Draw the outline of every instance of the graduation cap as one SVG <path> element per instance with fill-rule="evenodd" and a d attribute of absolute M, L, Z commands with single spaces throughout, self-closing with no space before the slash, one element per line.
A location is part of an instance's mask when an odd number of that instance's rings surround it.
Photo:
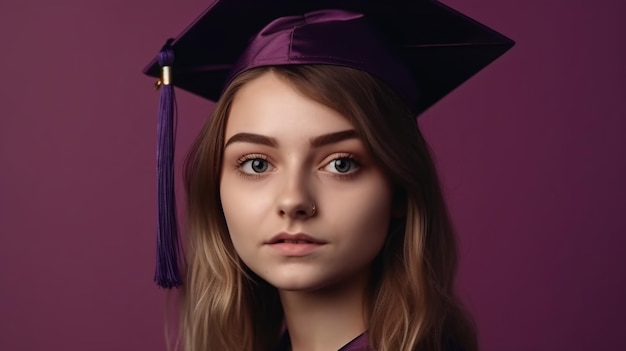
<path fill-rule="evenodd" d="M 178 237 L 173 179 L 174 116 L 175 112 L 174 86 L 215 102 L 232 79 L 248 69 L 264 66 L 303 64 L 321 64 L 345 66 L 365 71 L 387 83 L 406 103 L 417 116 L 512 47 L 514 41 L 435 0 L 215 0 L 178 38 L 168 40 L 157 57 L 144 70 L 145 74 L 158 78 L 161 89 L 159 120 L 158 182 L 159 186 L 159 222 L 157 230 L 157 263 L 155 282 L 165 288 L 181 286 Z"/>

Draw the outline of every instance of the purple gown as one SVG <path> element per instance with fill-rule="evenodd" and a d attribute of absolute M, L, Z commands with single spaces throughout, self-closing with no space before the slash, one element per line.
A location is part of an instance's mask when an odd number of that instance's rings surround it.
<path fill-rule="evenodd" d="M 363 333 L 339 349 L 338 351 L 369 351 L 367 339 L 367 334 Z M 276 351 L 289 351 L 291 347 L 289 337 L 286 332 L 281 339 L 279 346 Z"/>
<path fill-rule="evenodd" d="M 366 333 L 363 333 L 339 349 L 338 351 L 370 351 L 368 346 L 368 338 Z M 276 351 L 289 351 L 291 347 L 289 337 L 286 332 L 281 339 L 279 346 Z M 444 347 L 444 351 L 464 351 L 452 341 L 448 340 L 448 341 Z"/>

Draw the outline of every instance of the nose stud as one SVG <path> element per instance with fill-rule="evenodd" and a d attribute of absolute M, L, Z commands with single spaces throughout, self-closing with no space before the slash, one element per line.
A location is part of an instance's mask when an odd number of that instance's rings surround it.
<path fill-rule="evenodd" d="M 316 207 L 315 204 L 313 204 L 311 210 L 311 216 L 315 215 L 316 211 Z"/>

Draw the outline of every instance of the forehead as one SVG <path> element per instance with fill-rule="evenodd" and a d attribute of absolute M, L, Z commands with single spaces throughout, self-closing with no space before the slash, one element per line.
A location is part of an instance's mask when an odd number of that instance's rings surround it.
<path fill-rule="evenodd" d="M 290 135 L 297 136 L 325 134 L 341 130 L 353 129 L 352 123 L 344 116 L 331 108 L 311 99 L 295 88 L 287 79 L 269 71 L 243 85 L 236 94 L 231 105 L 226 127 L 226 138 L 236 133 L 243 132 L 252 132 L 267 135 Z"/>

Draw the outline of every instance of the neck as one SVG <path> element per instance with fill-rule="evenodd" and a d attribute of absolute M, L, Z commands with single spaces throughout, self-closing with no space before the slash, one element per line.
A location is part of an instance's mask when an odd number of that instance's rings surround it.
<path fill-rule="evenodd" d="M 361 334 L 366 330 L 365 301 L 365 297 L 367 286 L 367 274 L 331 288 L 309 292 L 295 291 L 279 291 L 293 351 L 320 351 L 337 350 Z"/>

